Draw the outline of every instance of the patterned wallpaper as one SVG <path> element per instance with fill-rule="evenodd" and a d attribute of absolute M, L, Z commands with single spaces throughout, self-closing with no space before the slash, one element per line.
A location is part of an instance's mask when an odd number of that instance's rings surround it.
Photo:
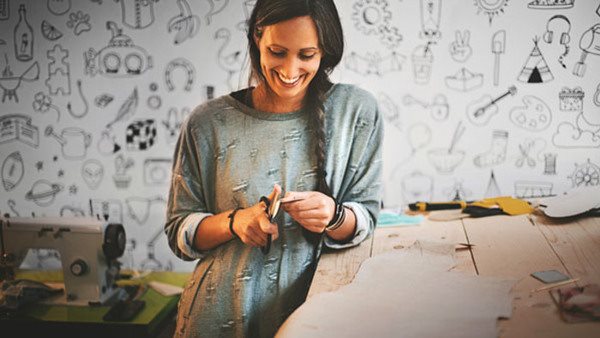
<path fill-rule="evenodd" d="M 162 230 L 173 149 L 181 122 L 197 104 L 247 85 L 248 68 L 244 22 L 253 6 L 254 0 L 50 0 L 28 1 L 0 0 L 0 163 L 2 167 L 0 212 L 14 216 L 56 216 L 73 217 L 96 215 L 124 223 L 128 238 L 124 266 L 148 270 L 190 270 L 194 264 L 181 262 L 169 250 Z M 357 84 L 375 94 L 385 119 L 384 162 L 384 207 L 395 208 L 416 200 L 474 199 L 502 195 L 530 197 L 559 194 L 573 187 L 600 184 L 600 75 L 600 44 L 600 2 L 579 0 L 337 0 L 347 42 L 344 58 L 332 76 L 335 81 Z M 56 253 L 46 250 L 32 252 L 27 262 L 34 267 L 57 265 Z"/>

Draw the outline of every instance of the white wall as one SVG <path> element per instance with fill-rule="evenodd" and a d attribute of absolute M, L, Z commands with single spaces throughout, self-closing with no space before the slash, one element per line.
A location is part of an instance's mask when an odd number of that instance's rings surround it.
<path fill-rule="evenodd" d="M 112 217 L 124 222 L 129 240 L 125 263 L 139 268 L 190 269 L 192 265 L 181 262 L 170 253 L 162 233 L 171 157 L 176 134 L 169 134 L 192 108 L 212 95 L 217 96 L 246 85 L 246 45 L 242 24 L 251 0 L 159 1 L 142 8 L 136 24 L 133 0 L 107 1 L 20 1 L 0 0 L 0 68 L 4 70 L 0 84 L 4 91 L 0 109 L 0 160 L 3 166 L 0 211 L 15 216 L 41 216 L 90 214 L 90 198 L 96 212 L 106 203 Z M 397 207 L 414 200 L 447 200 L 456 197 L 476 199 L 488 196 L 558 194 L 577 185 L 599 185 L 600 176 L 600 55 L 587 54 L 583 77 L 572 74 L 582 52 L 579 45 L 600 46 L 600 33 L 583 35 L 596 24 L 600 24 L 599 2 L 578 0 L 571 9 L 528 9 L 528 1 L 503 0 L 481 1 L 354 0 L 337 2 L 345 31 L 346 45 L 345 58 L 332 77 L 337 81 L 357 84 L 376 95 L 386 118 L 384 149 L 385 207 Z M 140 151 L 141 142 L 126 143 L 127 127 L 139 120 L 152 120 L 146 123 L 157 132 L 152 147 Z M 533 57 L 528 70 L 546 63 L 549 69 L 542 72 L 543 83 L 527 83 L 517 79 L 531 55 L 536 38 L 543 60 Z M 30 54 L 15 31 L 20 3 L 25 5 L 27 20 L 33 31 L 33 50 Z M 130 69 L 140 68 L 140 74 L 107 74 L 101 66 L 114 64 L 115 56 L 129 55 L 136 49 L 143 59 L 129 58 Z M 565 47 L 558 42 L 568 27 L 563 17 L 551 20 L 548 27 L 555 32 L 552 44 L 543 40 L 549 18 L 563 14 L 570 22 L 568 50 L 563 68 L 558 60 Z M 517 90 L 474 119 L 468 114 L 512 86 Z M 112 35 L 106 24 L 110 21 L 134 44 L 108 48 Z M 44 37 L 41 28 L 43 20 L 61 32 Z M 585 96 L 567 98 L 562 91 L 579 87 Z M 453 79 L 463 67 L 468 71 L 470 80 Z M 493 54 L 492 39 L 506 37 Z M 40 251 L 43 264 L 50 264 L 54 258 Z M 494 63 L 498 56 L 498 83 L 494 85 Z M 34 139 L 28 137 L 27 120 L 34 128 Z M 13 126 L 26 127 L 19 132 L 9 129 Z M 434 6 L 430 17 L 427 2 Z M 24 54 L 17 59 L 16 48 Z M 16 92 L 6 91 L 16 85 Z M 116 143 L 121 150 L 113 152 Z"/>

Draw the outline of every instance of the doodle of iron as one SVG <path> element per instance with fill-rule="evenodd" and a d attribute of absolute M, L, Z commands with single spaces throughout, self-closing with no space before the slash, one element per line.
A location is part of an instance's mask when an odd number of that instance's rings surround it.
<path fill-rule="evenodd" d="M 128 188 L 132 178 L 131 176 L 127 174 L 127 170 L 131 168 L 134 164 L 134 160 L 131 158 L 124 159 L 126 158 L 120 153 L 114 160 L 115 168 L 115 173 L 113 176 L 113 180 L 116 187 L 120 189 L 124 189 Z"/>
<path fill-rule="evenodd" d="M 559 19 L 566 23 L 567 25 L 566 31 L 562 33 L 559 40 L 559 43 L 564 46 L 564 52 L 559 56 L 558 61 L 563 68 L 567 68 L 564 62 L 564 59 L 567 55 L 569 51 L 570 33 L 571 27 L 571 22 L 566 16 L 562 15 L 553 15 L 547 22 L 546 27 L 546 31 L 543 36 L 543 40 L 550 45 L 553 41 L 554 31 L 550 29 L 551 22 Z"/>
<path fill-rule="evenodd" d="M 430 162 L 435 168 L 438 173 L 443 174 L 452 174 L 456 168 L 464 159 L 465 155 L 465 151 L 456 149 L 454 148 L 464 133 L 466 128 L 462 125 L 462 121 L 460 121 L 454 131 L 450 145 L 448 148 L 437 148 L 428 151 L 428 158 Z"/>
<path fill-rule="evenodd" d="M 107 156 L 115 154 L 121 150 L 121 146 L 116 142 L 116 138 L 111 129 L 106 129 L 102 131 L 101 137 L 97 144 L 97 148 L 100 154 Z"/>
<path fill-rule="evenodd" d="M 508 0 L 474 0 L 474 3 L 478 8 L 477 14 L 483 13 L 489 17 L 489 23 L 491 26 L 493 18 L 499 15 L 504 13 L 504 9 L 508 4 Z"/>
<path fill-rule="evenodd" d="M 581 87 L 578 86 L 573 88 L 563 87 L 560 91 L 558 95 L 559 99 L 559 109 L 562 111 L 583 111 L 583 99 L 585 95 Z"/>
<path fill-rule="evenodd" d="M 441 12 L 441 0 L 420 0 L 421 25 L 422 29 L 420 33 L 420 37 L 432 43 L 436 43 L 441 37 L 441 33 L 439 29 L 440 24 Z M 467 41 L 468 44 L 468 38 Z"/>
<path fill-rule="evenodd" d="M 537 198 L 548 197 L 552 195 L 553 185 L 551 182 L 531 181 L 515 181 L 514 186 L 514 196 L 517 198 Z"/>
<path fill-rule="evenodd" d="M 502 194 L 495 175 L 493 170 L 492 169 L 486 190 L 484 194 L 485 199 L 486 198 L 491 198 L 501 196 Z"/>
<path fill-rule="evenodd" d="M 430 47 L 430 42 L 425 45 L 421 45 L 416 47 L 412 54 L 413 71 L 414 77 L 414 82 L 417 84 L 425 84 L 429 83 L 432 71 L 432 66 L 434 58 L 433 54 Z"/>
<path fill-rule="evenodd" d="M 575 0 L 534 0 L 528 3 L 527 7 L 531 9 L 540 9 L 544 10 L 549 9 L 569 9 L 573 7 Z"/>
<path fill-rule="evenodd" d="M 167 115 L 167 119 L 161 121 L 166 130 L 166 140 L 169 145 L 173 145 L 176 143 L 177 139 L 183 120 L 183 116 L 179 116 L 176 108 L 170 108 Z M 183 115 L 183 111 L 182 114 Z"/>
<path fill-rule="evenodd" d="M 122 23 L 127 26 L 133 29 L 142 29 L 151 25 L 155 20 L 153 4 L 159 0 L 116 0 L 116 2 L 121 2 Z"/>
<path fill-rule="evenodd" d="M 21 4 L 18 11 L 19 13 L 19 20 L 14 29 L 14 48 L 16 59 L 23 62 L 27 61 L 32 60 L 34 51 L 34 37 L 33 30 L 30 24 L 28 23 L 26 15 L 27 13 L 25 5 Z"/>
<path fill-rule="evenodd" d="M 503 93 L 497 96 L 493 97 L 487 94 L 483 95 L 478 99 L 472 102 L 467 106 L 466 113 L 469 121 L 478 126 L 486 125 L 491 119 L 499 111 L 497 103 L 507 97 L 516 95 L 517 91 L 516 86 L 511 86 Z"/>
<path fill-rule="evenodd" d="M 37 148 L 39 144 L 39 136 L 38 127 L 31 124 L 31 117 L 18 114 L 11 114 L 0 117 L 0 144 L 6 143 L 14 140 L 19 141 L 32 147 Z"/>
<path fill-rule="evenodd" d="M 552 112 L 546 103 L 535 96 L 527 95 L 522 98 L 523 106 L 517 106 L 512 108 L 509 114 L 511 122 L 517 126 L 530 131 L 542 131 L 549 127 L 552 120 Z"/>
<path fill-rule="evenodd" d="M 233 90 L 235 87 L 232 81 L 235 74 L 240 72 L 243 66 L 244 55 L 242 50 L 237 49 L 232 51 L 228 51 L 227 49 L 230 43 L 231 37 L 231 32 L 226 28 L 221 28 L 214 33 L 214 38 L 218 40 L 223 40 L 220 47 L 218 51 L 218 63 L 220 67 L 228 73 L 227 82 L 229 89 Z"/>
<path fill-rule="evenodd" d="M 212 17 L 217 14 L 223 11 L 228 4 L 230 0 L 207 0 L 209 3 L 210 8 L 208 12 L 205 16 L 208 25 L 210 25 L 212 20 Z"/>
<path fill-rule="evenodd" d="M 160 196 L 156 196 L 151 198 L 141 197 L 129 197 L 125 199 L 125 205 L 127 206 L 128 214 L 130 217 L 140 225 L 143 225 L 148 219 L 152 210 L 151 206 L 154 203 L 165 203 L 164 198 Z"/>
<path fill-rule="evenodd" d="M 24 165 L 22 157 L 20 152 L 16 151 L 8 155 L 4 160 L 2 166 L 2 177 L 1 177 L 4 189 L 7 191 L 13 190 L 21 181 L 24 175 Z"/>
<path fill-rule="evenodd" d="M 462 92 L 465 92 L 473 90 L 482 86 L 484 81 L 483 74 L 479 73 L 475 73 L 471 71 L 464 67 L 463 67 L 454 74 L 447 76 L 443 79 L 445 83 L 448 88 Z"/>
<path fill-rule="evenodd" d="M 39 79 L 39 66 L 37 61 L 27 68 L 21 75 L 17 76 L 16 77 L 10 68 L 7 55 L 5 54 L 6 65 L 2 72 L 0 79 L 0 86 L 3 90 L 2 102 L 3 104 L 8 97 L 9 100 L 14 99 L 18 103 L 17 89 L 19 88 L 22 81 L 29 82 L 35 81 Z"/>
<path fill-rule="evenodd" d="M 69 19 L 66 24 L 69 28 L 73 29 L 74 34 L 78 36 L 84 32 L 90 31 L 92 28 L 89 22 L 90 18 L 89 14 L 85 14 L 81 11 L 76 11 L 78 12 L 73 12 L 69 14 Z"/>
<path fill-rule="evenodd" d="M 481 168 L 489 166 L 494 166 L 500 164 L 504 162 L 506 158 L 506 153 L 509 135 L 508 131 L 500 130 L 494 130 L 492 134 L 492 138 L 490 148 L 486 152 L 479 154 L 474 157 L 473 161 L 476 166 Z"/>
<path fill-rule="evenodd" d="M 78 79 L 77 82 L 78 91 L 81 99 L 84 105 L 84 109 L 80 112 L 76 112 L 72 109 L 72 105 L 71 102 L 68 102 L 67 107 L 67 109 L 71 116 L 75 118 L 81 118 L 88 114 L 89 106 L 88 102 L 83 93 L 82 87 L 82 83 L 81 79 Z"/>
<path fill-rule="evenodd" d="M 572 187 L 591 186 L 596 186 L 600 185 L 600 167 L 594 163 L 588 158 L 586 162 L 581 164 L 575 163 L 575 168 L 571 175 L 567 177 L 572 181 Z"/>
<path fill-rule="evenodd" d="M 190 92 L 194 83 L 195 79 L 195 68 L 191 62 L 183 58 L 178 58 L 169 62 L 169 63 L 165 69 L 165 79 L 166 85 L 169 91 L 173 91 L 175 88 L 172 78 L 173 73 L 176 68 L 181 68 L 185 71 L 186 79 L 184 90 Z"/>
<path fill-rule="evenodd" d="M 455 40 L 450 44 L 449 49 L 450 54 L 453 60 L 463 63 L 467 61 L 472 54 L 472 48 L 469 44 L 470 36 L 470 31 L 466 30 L 462 33 L 458 29 L 455 33 Z"/>
<path fill-rule="evenodd" d="M 496 32 L 492 35 L 491 46 L 491 51 L 494 55 L 494 75 L 493 82 L 494 86 L 498 86 L 499 82 L 500 66 L 500 55 L 505 53 L 506 49 L 506 30 L 500 30 Z"/>
<path fill-rule="evenodd" d="M 85 217 L 85 212 L 83 209 L 73 206 L 69 205 L 65 205 L 60 209 L 59 213 L 60 217 Z"/>
<path fill-rule="evenodd" d="M 388 95 L 384 93 L 379 93 L 378 98 L 378 102 L 382 111 L 385 120 L 392 124 L 394 126 L 400 131 L 402 131 L 403 127 L 400 109 Z"/>
<path fill-rule="evenodd" d="M 580 59 L 575 65 L 573 69 L 573 74 L 580 77 L 584 76 L 586 69 L 585 60 L 588 54 L 592 54 L 600 57 L 600 24 L 596 24 L 590 28 L 582 34 L 579 42 L 579 46 L 582 52 Z"/>
<path fill-rule="evenodd" d="M 70 10 L 71 6 L 71 0 L 47 0 L 47 7 L 50 12 L 55 15 L 62 15 L 66 13 Z"/>
<path fill-rule="evenodd" d="M 85 66 L 85 74 L 94 76 L 98 73 L 105 76 L 112 77 L 127 77 L 140 75 L 149 69 L 153 67 L 153 63 L 152 58 L 145 49 L 135 45 L 130 37 L 122 33 L 122 29 L 117 26 L 113 21 L 107 21 L 106 28 L 111 31 L 112 35 L 108 45 L 96 52 L 93 48 L 89 48 L 84 54 Z"/>
<path fill-rule="evenodd" d="M 179 45 L 188 39 L 193 37 L 196 35 L 201 22 L 199 17 L 193 14 L 187 0 L 177 0 L 177 5 L 180 11 L 180 14 L 170 19 L 167 25 L 167 29 L 168 33 L 175 32 L 174 43 L 175 45 Z"/>
<path fill-rule="evenodd" d="M 0 0 L 0 20 L 8 20 L 10 16 L 10 8 L 9 3 L 10 5 L 10 0 Z"/>
<path fill-rule="evenodd" d="M 46 39 L 50 41 L 54 41 L 60 39 L 63 35 L 63 33 L 54 26 L 44 19 L 41 24 L 41 28 L 42 34 Z"/>
<path fill-rule="evenodd" d="M 100 108 L 104 108 L 114 100 L 114 98 L 112 95 L 105 93 L 103 94 L 101 94 L 95 97 L 94 102 L 95 105 Z"/>
<path fill-rule="evenodd" d="M 110 129 L 115 123 L 120 122 L 127 119 L 134 114 L 138 105 L 138 92 L 136 86 L 133 91 L 123 103 L 120 108 L 115 118 L 105 126 L 106 129 Z"/>
<path fill-rule="evenodd" d="M 42 113 L 47 113 L 51 108 L 57 114 L 57 118 L 56 122 L 58 123 L 61 117 L 61 113 L 58 107 L 52 104 L 52 98 L 44 93 L 43 92 L 39 92 L 35 94 L 32 104 L 34 111 Z"/>
<path fill-rule="evenodd" d="M 128 126 L 126 132 L 126 144 L 127 150 L 134 151 L 144 151 L 149 149 L 156 143 L 155 140 L 157 132 L 156 129 L 156 125 L 154 119 L 147 119 L 143 120 L 139 120 L 135 121 Z"/>
<path fill-rule="evenodd" d="M 123 210 L 121 201 L 114 199 L 102 200 L 104 199 L 89 199 L 89 206 L 90 216 L 102 220 L 109 222 L 123 223 Z"/>
<path fill-rule="evenodd" d="M 390 55 L 383 57 L 377 52 L 373 53 L 368 52 L 364 56 L 360 55 L 353 51 L 345 59 L 345 64 L 346 68 L 364 76 L 369 75 L 383 76 L 391 72 L 402 70 L 402 66 L 405 61 L 406 57 L 395 52 L 390 53 Z"/>
<path fill-rule="evenodd" d="M 45 136 L 54 138 L 61 146 L 63 156 L 67 159 L 72 160 L 79 160 L 85 158 L 88 149 L 91 144 L 92 139 L 92 135 L 82 129 L 75 127 L 69 127 L 62 130 L 60 135 L 56 134 L 52 126 L 48 125 L 45 130 Z"/>
<path fill-rule="evenodd" d="M 82 164 L 81 171 L 82 178 L 89 188 L 94 190 L 98 188 L 104 176 L 104 168 L 103 164 L 99 161 L 95 159 L 89 159 Z"/>
<path fill-rule="evenodd" d="M 148 158 L 144 160 L 143 171 L 144 183 L 147 185 L 161 185 L 169 183 L 171 172 L 172 160 L 168 158 Z"/>
<path fill-rule="evenodd" d="M 69 63 L 65 60 L 68 58 L 69 54 L 68 50 L 64 49 L 61 45 L 57 44 L 52 49 L 47 51 L 47 56 L 50 61 L 48 64 L 48 77 L 45 82 L 50 94 L 53 95 L 57 95 L 60 91 L 62 96 L 71 94 L 70 67 Z"/>
<path fill-rule="evenodd" d="M 556 168 L 557 154 L 555 153 L 547 153 L 545 154 L 544 155 L 544 170 L 543 174 L 546 175 L 556 175 Z"/>
<path fill-rule="evenodd" d="M 58 183 L 52 183 L 44 179 L 35 181 L 31 189 L 26 193 L 25 200 L 32 201 L 39 206 L 46 206 L 50 205 L 54 201 L 56 194 L 63 190 L 63 185 Z"/>
<path fill-rule="evenodd" d="M 600 83 L 599 83 L 596 89 L 593 99 L 594 104 L 599 107 L 600 107 Z"/>
<path fill-rule="evenodd" d="M 546 61 L 543 56 L 538 46 L 539 39 L 536 37 L 534 40 L 534 46 L 529 55 L 526 62 L 523 67 L 518 77 L 518 81 L 529 83 L 545 83 L 553 80 L 554 78 L 548 66 Z"/>

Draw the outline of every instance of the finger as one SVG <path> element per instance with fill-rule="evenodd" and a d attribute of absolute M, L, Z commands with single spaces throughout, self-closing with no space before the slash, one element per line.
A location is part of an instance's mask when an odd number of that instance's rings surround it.
<path fill-rule="evenodd" d="M 254 246 L 265 246 L 266 244 L 267 239 L 267 235 L 258 229 L 253 228 L 249 229 L 249 230 L 252 240 L 256 245 Z"/>
<path fill-rule="evenodd" d="M 470 31 L 466 30 L 464 33 L 463 39 L 463 43 L 466 45 L 470 44 L 469 43 L 470 35 Z"/>
<path fill-rule="evenodd" d="M 283 205 L 285 212 L 296 212 L 313 210 L 318 209 L 322 209 L 326 210 L 329 207 L 328 200 L 320 198 L 311 198 L 291 203 L 287 203 Z"/>
<path fill-rule="evenodd" d="M 268 194 L 268 199 L 271 201 L 273 201 L 275 196 L 281 194 L 282 190 L 281 186 L 279 184 L 275 183 L 273 187 L 273 189 L 269 195 Z"/>
<path fill-rule="evenodd" d="M 455 41 L 459 43 L 462 42 L 461 33 L 458 29 L 456 32 L 455 30 Z"/>
<path fill-rule="evenodd" d="M 307 199 L 314 193 L 311 191 L 305 191 L 301 192 L 293 191 L 288 191 L 285 195 L 281 200 L 281 203 L 285 203 L 294 202 Z"/>
<path fill-rule="evenodd" d="M 270 223 L 266 217 L 265 218 L 261 218 L 259 221 L 260 231 L 261 231 L 266 234 L 269 234 L 274 235 L 278 230 L 277 224 L 275 223 Z"/>

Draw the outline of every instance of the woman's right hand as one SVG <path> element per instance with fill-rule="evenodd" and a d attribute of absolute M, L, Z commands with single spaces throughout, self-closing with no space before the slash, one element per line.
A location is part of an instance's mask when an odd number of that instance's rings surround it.
<path fill-rule="evenodd" d="M 271 234 L 274 241 L 278 236 L 278 228 L 276 223 L 271 223 L 267 217 L 266 206 L 264 202 L 260 202 L 247 208 L 241 209 L 234 215 L 233 229 L 243 243 L 257 247 L 264 247 L 267 243 L 267 235 Z M 276 191 L 281 192 L 281 187 L 277 184 L 275 184 L 273 190 L 267 198 L 272 201 Z"/>

